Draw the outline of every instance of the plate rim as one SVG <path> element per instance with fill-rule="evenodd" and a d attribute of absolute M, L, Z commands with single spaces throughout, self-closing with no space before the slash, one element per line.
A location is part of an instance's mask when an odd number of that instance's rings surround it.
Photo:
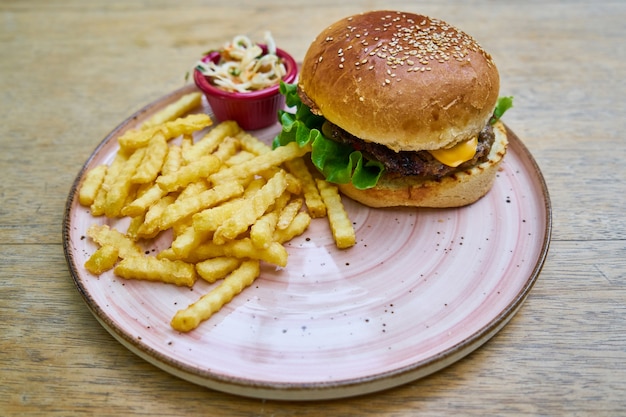
<path fill-rule="evenodd" d="M 198 385 L 239 396 L 279 400 L 318 400 L 343 398 L 371 393 L 395 387 L 427 376 L 450 365 L 473 352 L 493 337 L 512 319 L 522 306 L 536 282 L 548 255 L 552 232 L 552 207 L 548 187 L 540 168 L 530 151 L 517 135 L 505 124 L 509 140 L 529 165 L 540 187 L 539 194 L 543 198 L 545 222 L 544 235 L 533 270 L 521 289 L 508 305 L 486 324 L 464 340 L 428 358 L 397 369 L 367 376 L 329 382 L 259 382 L 255 380 L 218 374 L 203 370 L 198 370 L 154 350 L 142 343 L 137 346 L 137 340 L 109 321 L 105 312 L 90 296 L 81 284 L 70 242 L 72 207 L 77 196 L 79 185 L 92 161 L 117 133 L 126 129 L 143 115 L 156 108 L 160 108 L 184 94 L 199 91 L 194 85 L 190 84 L 173 91 L 144 106 L 125 119 L 106 135 L 91 153 L 73 181 L 66 201 L 63 222 L 63 248 L 69 272 L 77 289 L 88 308 L 100 324 L 120 343 L 129 350 L 143 359 L 170 374 Z"/>

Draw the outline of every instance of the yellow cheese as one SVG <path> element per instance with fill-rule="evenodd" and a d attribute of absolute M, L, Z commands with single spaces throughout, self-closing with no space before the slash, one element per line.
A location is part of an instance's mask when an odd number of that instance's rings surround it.
<path fill-rule="evenodd" d="M 431 150 L 428 152 L 440 162 L 451 167 L 456 167 L 465 162 L 473 158 L 476 152 L 478 140 L 477 136 L 467 141 L 459 143 L 451 148 L 447 149 Z"/>

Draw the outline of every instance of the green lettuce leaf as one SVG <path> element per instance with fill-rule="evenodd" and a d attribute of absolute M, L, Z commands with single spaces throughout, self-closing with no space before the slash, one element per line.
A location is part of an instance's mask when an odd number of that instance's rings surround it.
<path fill-rule="evenodd" d="M 494 110 L 492 118 L 490 119 L 490 123 L 493 124 L 497 122 L 503 115 L 507 110 L 513 107 L 513 96 L 508 96 L 506 97 L 500 97 L 497 101 L 496 106 Z"/>
<path fill-rule="evenodd" d="M 324 117 L 313 114 L 307 106 L 302 103 L 297 93 L 297 86 L 293 84 L 280 83 L 280 93 L 285 95 L 287 107 L 295 108 L 295 113 L 283 110 L 279 111 L 279 120 L 282 126 L 281 132 L 274 138 L 273 147 L 282 146 L 295 141 L 301 147 L 309 143 L 312 145 L 311 159 L 315 167 L 323 174 L 327 181 L 340 184 L 352 183 L 357 189 L 366 189 L 375 186 L 383 172 L 384 166 L 378 161 L 367 160 L 360 151 L 355 151 L 351 146 L 333 141 L 325 137 L 322 132 L 322 127 L 325 121 Z"/>

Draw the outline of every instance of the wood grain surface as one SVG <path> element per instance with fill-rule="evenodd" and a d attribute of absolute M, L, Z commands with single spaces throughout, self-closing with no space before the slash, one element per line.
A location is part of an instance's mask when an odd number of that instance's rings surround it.
<path fill-rule="evenodd" d="M 0 126 L 0 371 L 0 416 L 138 415 L 309 416 L 414 416 L 470 415 L 617 416 L 626 415 L 626 200 L 625 191 L 626 71 L 626 3 L 619 0 L 475 1 L 267 1 L 65 0 L 5 0 L 0 3 Z M 515 107 L 506 116 L 506 121 L 534 155 L 548 183 L 553 209 L 553 238 L 546 264 L 526 303 L 510 323 L 487 344 L 460 361 L 428 377 L 387 391 L 343 400 L 296 403 L 242 398 L 206 389 L 173 377 L 139 358 L 113 339 L 90 313 L 70 278 L 63 252 L 61 227 L 68 192 L 82 165 L 106 134 L 133 112 L 185 84 L 185 74 L 202 53 L 243 32 L 257 38 L 270 29 L 278 44 L 301 61 L 313 37 L 329 23 L 356 12 L 384 8 L 417 12 L 444 19 L 474 36 L 494 57 L 502 78 L 501 94 L 515 96 Z"/>

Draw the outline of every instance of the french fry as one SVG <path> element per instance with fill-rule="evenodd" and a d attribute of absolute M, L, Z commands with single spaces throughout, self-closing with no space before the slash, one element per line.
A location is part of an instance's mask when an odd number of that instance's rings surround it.
<path fill-rule="evenodd" d="M 189 150 L 193 147 L 194 143 L 194 138 L 192 134 L 183 134 L 182 136 L 180 145 L 181 149 L 182 162 L 181 166 L 188 164 L 189 162 L 191 162 L 186 160 L 185 155 L 189 153 Z"/>
<path fill-rule="evenodd" d="M 173 239 L 174 239 L 185 231 L 188 227 L 192 227 L 192 219 L 188 217 L 187 217 L 173 224 L 171 228 L 173 235 Z"/>
<path fill-rule="evenodd" d="M 147 190 L 133 201 L 123 207 L 120 213 L 125 216 L 135 217 L 144 214 L 153 205 L 168 193 L 156 184 L 154 184 Z"/>
<path fill-rule="evenodd" d="M 131 218 L 128 227 L 126 231 L 126 236 L 135 241 L 139 240 L 141 238 L 140 234 L 140 230 L 143 225 L 145 221 L 145 213 Z"/>
<path fill-rule="evenodd" d="M 79 190 L 79 203 L 84 206 L 91 206 L 94 202 L 103 183 L 107 172 L 107 165 L 100 165 L 93 168 L 87 172 Z"/>
<path fill-rule="evenodd" d="M 326 207 L 321 197 L 314 178 L 307 167 L 306 164 L 302 158 L 297 158 L 285 162 L 285 166 L 289 172 L 290 172 L 300 180 L 306 205 L 309 212 L 313 218 L 318 218 L 326 216 Z"/>
<path fill-rule="evenodd" d="M 221 165 L 221 161 L 213 155 L 204 155 L 201 158 L 181 167 L 175 172 L 157 178 L 156 183 L 163 189 L 169 192 L 176 191 L 195 181 L 208 177 L 212 173 L 217 172 Z"/>
<path fill-rule="evenodd" d="M 296 142 L 292 142 L 287 145 L 278 147 L 269 152 L 264 153 L 237 166 L 226 168 L 210 175 L 209 179 L 214 183 L 218 183 L 230 179 L 241 179 L 255 175 L 272 167 L 277 166 L 289 160 L 302 156 L 311 151 L 311 146 L 307 145 L 301 148 Z"/>
<path fill-rule="evenodd" d="M 274 210 L 264 215 L 253 224 L 250 229 L 250 238 L 254 246 L 263 249 L 269 247 L 273 239 L 278 220 L 278 214 Z"/>
<path fill-rule="evenodd" d="M 168 152 L 165 160 L 161 170 L 161 175 L 167 175 L 177 171 L 180 167 L 183 161 L 182 154 L 182 149 L 180 145 L 173 145 L 169 146 Z"/>
<path fill-rule="evenodd" d="M 226 137 L 232 137 L 237 135 L 242 130 L 235 121 L 224 121 L 214 127 L 192 146 L 187 149 L 183 154 L 183 159 L 188 162 L 196 160 L 203 156 L 214 152 Z"/>
<path fill-rule="evenodd" d="M 301 198 L 297 198 L 292 200 L 280 211 L 280 215 L 277 222 L 276 227 L 279 229 L 285 229 L 293 220 L 297 214 L 302 208 L 303 202 Z"/>
<path fill-rule="evenodd" d="M 255 246 L 249 237 L 240 239 L 231 240 L 223 244 L 217 244 L 210 240 L 203 243 L 198 246 L 185 257 L 174 259 L 181 259 L 191 263 L 195 263 L 212 258 L 224 256 L 236 257 L 242 259 L 254 259 L 266 262 L 278 266 L 283 267 L 287 266 L 288 254 L 285 248 L 282 244 L 275 241 L 271 242 L 268 247 L 261 249 Z M 161 257 L 166 257 L 165 254 Z M 172 254 L 168 254 L 168 257 Z"/>
<path fill-rule="evenodd" d="M 131 180 L 145 153 L 145 148 L 142 148 L 135 151 L 127 160 L 113 183 L 107 193 L 104 208 L 104 213 L 107 217 L 112 218 L 119 217 L 130 192 L 132 184 Z"/>
<path fill-rule="evenodd" d="M 192 222 L 193 226 L 196 230 L 210 232 L 215 231 L 218 227 L 235 213 L 241 210 L 241 209 L 247 202 L 243 199 L 237 199 L 225 203 L 218 206 L 206 209 L 192 216 Z"/>
<path fill-rule="evenodd" d="M 192 226 L 189 226 L 176 236 L 172 242 L 171 247 L 178 258 L 183 259 L 189 256 L 190 253 L 210 237 L 210 232 L 199 231 Z"/>
<path fill-rule="evenodd" d="M 302 211 L 297 214 L 293 220 L 286 228 L 282 229 L 276 229 L 274 233 L 273 239 L 277 242 L 282 244 L 289 241 L 295 237 L 301 235 L 309 226 L 312 219 L 310 215 L 306 211 Z"/>
<path fill-rule="evenodd" d="M 240 148 L 240 143 L 236 138 L 230 137 L 226 137 L 220 144 L 217 149 L 213 154 L 214 155 L 224 162 L 228 160 L 238 152 Z"/>
<path fill-rule="evenodd" d="M 141 127 L 143 129 L 151 128 L 176 119 L 188 113 L 192 110 L 200 106 L 202 97 L 201 92 L 194 92 L 184 95 L 155 114 L 144 122 Z"/>
<path fill-rule="evenodd" d="M 165 259 L 160 259 L 150 256 L 132 256 L 124 259 L 117 264 L 114 269 L 115 275 L 127 279 L 134 279 L 161 282 L 174 285 L 192 287 L 197 278 L 195 266 L 181 261 L 172 261 Z"/>
<path fill-rule="evenodd" d="M 174 203 L 176 197 L 172 195 L 166 195 L 150 207 L 146 213 L 144 218 L 144 222 L 137 230 L 137 236 L 141 238 L 147 239 L 155 237 L 161 230 L 159 227 L 160 223 L 160 219 L 163 213 L 168 206 Z"/>
<path fill-rule="evenodd" d="M 260 155 L 271 151 L 272 148 L 254 136 L 247 132 L 240 132 L 237 136 L 241 145 L 242 149 L 246 151 L 256 155 Z"/>
<path fill-rule="evenodd" d="M 212 122 L 209 116 L 205 114 L 194 114 L 171 121 L 146 129 L 132 129 L 126 132 L 117 139 L 121 147 L 128 150 L 137 149 L 147 146 L 152 137 L 158 132 L 162 133 L 167 141 L 182 135 L 191 134 L 211 125 Z"/>
<path fill-rule="evenodd" d="M 162 250 L 156 254 L 156 258 L 158 259 L 179 260 L 183 260 L 190 263 L 196 263 L 200 261 L 195 258 L 193 258 L 189 256 L 185 259 L 183 259 L 179 256 L 176 253 L 170 245 L 170 247 Z M 206 260 L 209 258 L 205 258 L 202 260 Z"/>
<path fill-rule="evenodd" d="M 128 205 L 135 201 L 139 197 L 149 190 L 153 183 L 137 184 L 131 183 L 131 188 L 130 186 L 129 192 L 122 208 L 122 210 Z M 121 216 L 125 216 L 126 215 L 120 212 Z"/>
<path fill-rule="evenodd" d="M 260 266 L 258 261 L 249 260 L 244 262 L 226 278 L 219 286 L 203 296 L 197 301 L 186 308 L 177 312 L 171 322 L 171 326 L 176 330 L 183 332 L 188 332 L 196 328 L 202 322 L 206 320 L 228 303 L 245 288 L 251 285 L 260 273 Z"/>
<path fill-rule="evenodd" d="M 302 188 L 300 180 L 290 173 L 278 167 L 270 167 L 269 169 L 262 171 L 256 174 L 268 180 L 275 175 L 278 171 L 283 171 L 287 180 L 287 190 L 292 194 L 298 195 L 302 193 Z"/>
<path fill-rule="evenodd" d="M 143 184 L 153 182 L 159 174 L 166 158 L 168 151 L 168 145 L 163 133 L 157 132 L 151 139 L 146 148 L 144 157 L 133 176 L 132 175 L 131 183 Z"/>
<path fill-rule="evenodd" d="M 241 150 L 241 151 L 224 161 L 224 164 L 229 167 L 238 165 L 242 163 L 255 157 L 256 155 L 250 152 L 245 150 Z"/>
<path fill-rule="evenodd" d="M 320 194 L 327 208 L 327 214 L 330 226 L 336 245 L 340 249 L 344 249 L 353 246 L 356 242 L 355 231 L 341 200 L 337 187 L 324 180 L 317 179 L 316 182 L 320 191 Z"/>
<path fill-rule="evenodd" d="M 204 180 L 202 179 L 195 182 L 189 184 L 177 193 L 176 201 L 180 201 L 187 198 L 194 196 L 205 191 L 209 188 L 209 184 Z"/>
<path fill-rule="evenodd" d="M 108 191 L 116 180 L 123 168 L 130 155 L 126 152 L 119 150 L 114 159 L 107 169 L 105 177 L 93 203 L 90 207 L 91 213 L 94 216 L 100 216 L 105 214 L 105 208 Z"/>
<path fill-rule="evenodd" d="M 201 278 L 210 283 L 213 283 L 220 279 L 224 278 L 228 274 L 240 266 L 242 262 L 241 259 L 233 257 L 218 257 L 199 262 L 196 265 L 196 271 Z"/>
<path fill-rule="evenodd" d="M 95 275 L 99 275 L 113 268 L 118 259 L 119 249 L 113 245 L 105 244 L 95 251 L 85 263 L 84 266 L 90 272 Z"/>
<path fill-rule="evenodd" d="M 116 247 L 120 258 L 125 258 L 127 257 L 141 255 L 143 250 L 131 239 L 117 230 L 111 228 L 107 225 L 92 224 L 87 230 L 87 235 L 95 242 L 101 246 L 107 245 Z"/>
<path fill-rule="evenodd" d="M 213 206 L 221 202 L 240 195 L 244 192 L 243 186 L 237 182 L 233 181 L 218 185 L 213 188 L 198 192 L 184 198 L 179 197 L 175 202 L 167 207 L 163 212 L 159 220 L 159 229 L 165 230 L 171 227 L 176 223 L 200 211 Z"/>
<path fill-rule="evenodd" d="M 287 171 L 285 171 L 286 173 L 286 177 L 288 182 L 287 189 L 290 193 L 296 195 L 300 195 L 302 192 L 302 185 L 300 180 L 292 174 Z"/>
<path fill-rule="evenodd" d="M 258 192 L 266 183 L 266 182 L 265 178 L 254 178 L 247 183 L 244 193 L 244 197 L 248 198 L 252 196 Z"/>
<path fill-rule="evenodd" d="M 284 209 L 291 200 L 292 196 L 289 192 L 285 192 L 277 198 L 272 205 L 269 210 L 274 211 L 278 214 Z"/>
<path fill-rule="evenodd" d="M 249 203 L 241 207 L 241 211 L 230 217 L 216 229 L 213 238 L 216 243 L 220 244 L 229 239 L 233 239 L 248 229 L 270 206 L 287 188 L 287 181 L 285 171 L 278 171 L 257 193 L 245 200 Z"/>

